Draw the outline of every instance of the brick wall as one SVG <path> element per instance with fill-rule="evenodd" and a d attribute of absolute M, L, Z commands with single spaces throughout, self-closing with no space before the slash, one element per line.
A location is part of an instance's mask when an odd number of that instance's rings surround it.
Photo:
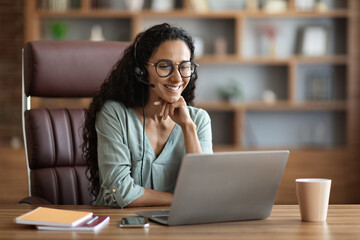
<path fill-rule="evenodd" d="M 0 145 L 8 145 L 13 137 L 15 137 L 22 139 L 21 120 L 21 51 L 24 39 L 23 28 L 23 0 L 0 0 Z"/>

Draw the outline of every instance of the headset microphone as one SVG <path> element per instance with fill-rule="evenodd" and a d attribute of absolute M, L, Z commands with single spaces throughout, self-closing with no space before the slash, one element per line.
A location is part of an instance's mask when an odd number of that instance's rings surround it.
<path fill-rule="evenodd" d="M 137 75 L 135 71 L 135 78 L 136 78 L 138 82 L 142 83 L 152 88 L 155 88 L 155 85 L 145 81 L 140 78 L 139 79 L 138 73 Z M 136 69 L 135 70 L 136 72 Z"/>

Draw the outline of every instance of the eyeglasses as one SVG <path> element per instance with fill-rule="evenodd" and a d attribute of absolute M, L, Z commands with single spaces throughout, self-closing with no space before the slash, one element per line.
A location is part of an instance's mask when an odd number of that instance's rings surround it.
<path fill-rule="evenodd" d="M 159 75 L 157 76 L 164 78 L 169 76 L 173 73 L 174 69 L 174 65 L 178 65 L 178 70 L 181 76 L 185 78 L 191 77 L 195 70 L 199 65 L 190 61 L 182 61 L 182 62 L 178 64 L 174 64 L 171 60 L 166 59 L 162 59 L 154 63 L 148 62 L 147 63 L 154 66 L 157 74 Z"/>

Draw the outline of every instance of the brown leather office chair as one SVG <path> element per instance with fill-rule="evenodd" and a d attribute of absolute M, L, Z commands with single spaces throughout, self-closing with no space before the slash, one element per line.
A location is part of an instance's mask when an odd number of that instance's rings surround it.
<path fill-rule="evenodd" d="M 124 42 L 98 42 L 76 41 L 35 41 L 25 44 L 23 51 L 23 124 L 25 148 L 28 168 L 29 196 L 18 203 L 29 204 L 90 204 L 93 199 L 88 189 L 89 182 L 86 176 L 86 164 L 82 156 L 82 127 L 84 120 L 85 109 L 30 109 L 30 97 L 63 98 L 79 98 L 92 97 L 98 89 L 128 44 Z"/>

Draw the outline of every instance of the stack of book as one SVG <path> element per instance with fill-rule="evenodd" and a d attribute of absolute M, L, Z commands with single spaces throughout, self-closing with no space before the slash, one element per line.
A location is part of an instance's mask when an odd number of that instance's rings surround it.
<path fill-rule="evenodd" d="M 38 208 L 20 216 L 14 219 L 15 223 L 21 224 L 34 225 L 40 230 L 62 230 L 97 231 L 99 230 L 109 222 L 109 216 L 94 216 L 92 212 L 67 210 L 58 209 L 43 207 L 38 207 Z"/>
<path fill-rule="evenodd" d="M 80 0 L 39 0 L 38 3 L 38 5 L 39 9 L 55 11 L 65 11 L 71 9 L 79 9 L 81 5 L 81 4 Z"/>

